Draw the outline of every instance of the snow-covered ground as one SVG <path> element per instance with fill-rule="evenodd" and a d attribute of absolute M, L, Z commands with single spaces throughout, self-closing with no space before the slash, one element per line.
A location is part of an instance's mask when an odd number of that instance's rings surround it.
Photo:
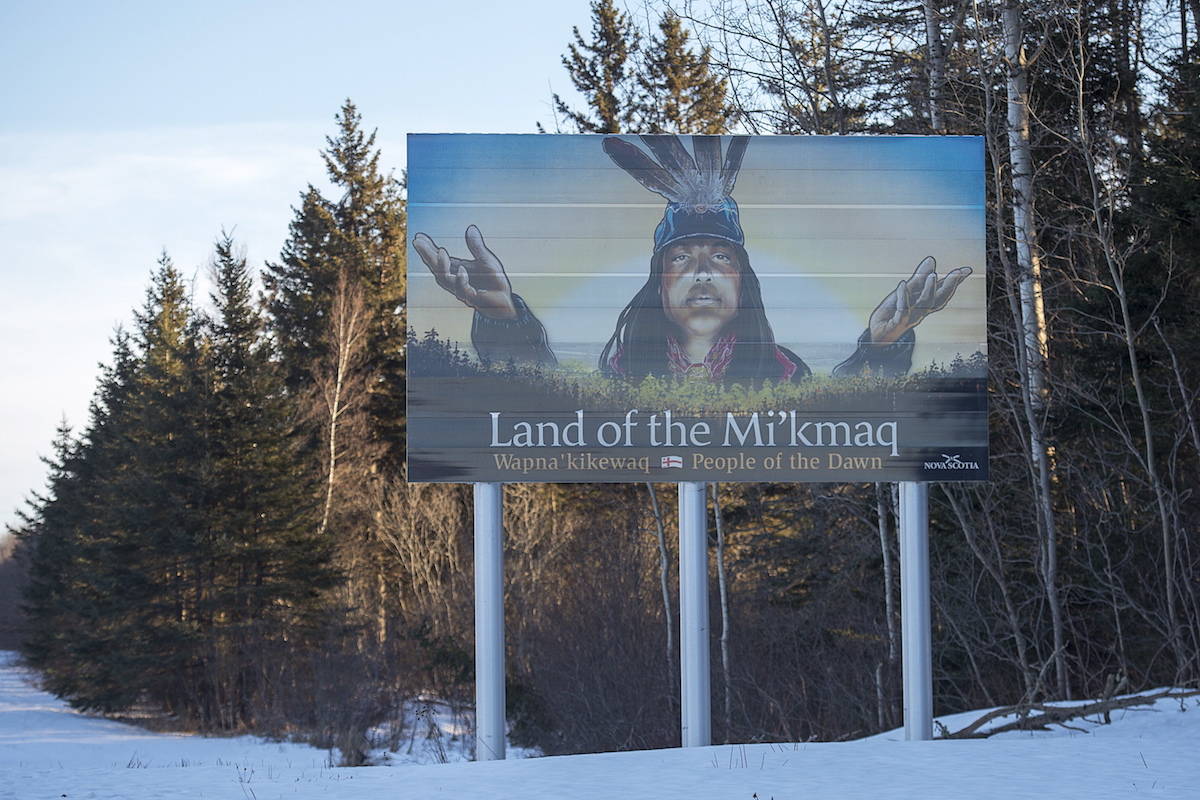
<path fill-rule="evenodd" d="M 983 740 L 907 743 L 894 733 L 846 743 L 729 746 L 471 763 L 428 764 L 397 767 L 331 768 L 329 753 L 302 745 L 273 743 L 250 737 L 220 738 L 159 734 L 73 712 L 57 699 L 31 686 L 30 675 L 14 665 L 11 655 L 0 653 L 0 797 L 24 800 L 191 798 L 270 800 L 277 798 L 366 799 L 527 800 L 763 800 L 881 798 L 968 798 L 972 800 L 1023 798 L 1200 798 L 1200 702 L 1172 700 L 1112 713 L 1113 725 L 1073 721 L 1086 732 L 1010 733 Z M 942 720 L 956 731 L 979 715 L 972 713 Z"/>

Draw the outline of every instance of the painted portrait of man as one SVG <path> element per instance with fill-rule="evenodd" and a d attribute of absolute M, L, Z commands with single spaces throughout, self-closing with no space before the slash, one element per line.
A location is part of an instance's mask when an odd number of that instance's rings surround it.
<path fill-rule="evenodd" d="M 595 363 L 603 375 L 633 380 L 651 376 L 729 383 L 800 382 L 814 373 L 800 354 L 777 342 L 746 237 L 734 191 L 751 137 L 647 135 L 596 137 L 605 154 L 621 170 L 667 203 L 654 232 L 645 282 L 618 312 L 611 332 Z M 553 336 L 514 286 L 501 253 L 492 248 L 476 224 L 465 229 L 465 253 L 453 254 L 426 232 L 414 235 L 413 248 L 440 288 L 473 311 L 470 338 L 480 360 L 556 366 Z M 833 376 L 872 375 L 899 376 L 910 369 L 918 324 L 947 306 L 972 269 L 966 265 L 939 275 L 934 257 L 926 255 L 909 275 L 881 292 L 883 297 L 868 314 L 852 354 L 832 368 Z"/>

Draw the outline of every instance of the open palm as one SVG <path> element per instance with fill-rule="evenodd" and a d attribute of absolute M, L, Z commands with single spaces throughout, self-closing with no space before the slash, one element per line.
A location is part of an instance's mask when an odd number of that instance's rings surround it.
<path fill-rule="evenodd" d="M 918 265 L 910 277 L 899 282 L 895 290 L 886 297 L 871 314 L 869 322 L 871 341 L 876 344 L 888 344 L 894 342 L 929 315 L 945 307 L 954 294 L 957 288 L 972 272 L 971 267 L 960 267 L 939 278 L 936 269 L 936 260 L 932 257 L 926 257 Z"/>
<path fill-rule="evenodd" d="M 445 248 L 439 246 L 427 234 L 419 233 L 413 238 L 413 246 L 441 288 L 449 292 L 462 302 L 485 316 L 495 319 L 512 319 L 518 315 L 512 295 L 511 284 L 499 259 L 487 246 L 477 225 L 469 225 L 465 233 L 466 246 L 474 258 L 466 259 L 451 256 Z"/>

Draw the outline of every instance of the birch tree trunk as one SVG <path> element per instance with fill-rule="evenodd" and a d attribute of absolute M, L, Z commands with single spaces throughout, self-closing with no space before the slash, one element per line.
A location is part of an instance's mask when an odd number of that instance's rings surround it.
<path fill-rule="evenodd" d="M 1001 13 L 1005 50 L 1007 101 L 1007 128 L 1011 174 L 1013 226 L 1017 264 L 1022 330 L 1020 340 L 1026 374 L 1022 382 L 1029 430 L 1031 456 L 1035 460 L 1036 492 L 1042 531 L 1042 576 L 1052 623 L 1057 694 L 1062 698 L 1070 697 L 1070 689 L 1065 656 L 1065 633 L 1058 587 L 1057 540 L 1051 494 L 1052 474 L 1049 447 L 1044 437 L 1047 399 L 1046 363 L 1048 355 L 1048 339 L 1043 300 L 1041 266 L 1037 251 L 1033 208 L 1034 176 L 1030 128 L 1028 75 L 1029 63 L 1023 43 L 1024 34 L 1021 5 L 1017 0 L 1005 0 Z"/>
<path fill-rule="evenodd" d="M 729 638 L 730 622 L 727 579 L 725 565 L 725 541 L 723 525 L 723 517 L 719 501 L 718 484 L 714 482 L 711 486 L 716 532 L 716 557 L 721 614 L 721 626 L 720 643 L 724 693 L 723 704 L 725 737 L 728 744 L 731 727 L 732 688 L 730 680 Z"/>
<path fill-rule="evenodd" d="M 888 642 L 887 663 L 889 676 L 893 675 L 898 652 L 894 598 L 894 584 L 890 541 L 891 537 L 891 517 L 886 498 L 886 484 L 876 482 L 875 486 L 877 521 L 884 578 L 885 608 Z M 877 721 L 880 731 L 886 728 L 886 711 L 889 703 L 884 690 L 884 665 L 882 661 L 876 665 L 875 681 L 876 685 Z M 892 484 L 893 488 L 899 484 Z"/>
<path fill-rule="evenodd" d="M 322 535 L 328 528 L 337 481 L 340 454 L 339 435 L 345 417 L 352 407 L 359 402 L 363 387 L 357 368 L 365 353 L 368 329 L 366 308 L 361 291 L 342 274 L 337 283 L 330 314 L 329 329 L 327 334 L 329 347 L 328 368 L 317 374 L 315 382 L 323 405 L 326 453 L 325 488 L 321 521 L 318 530 Z"/>
<path fill-rule="evenodd" d="M 662 597 L 666 630 L 666 658 L 668 674 L 674 674 L 674 660 L 673 617 L 669 585 L 669 561 L 665 539 L 665 533 L 660 506 L 652 483 L 646 481 L 646 485 L 656 526 L 656 534 L 659 556 L 660 585 Z"/>
<path fill-rule="evenodd" d="M 944 36 L 941 21 L 941 15 L 936 0 L 922 0 L 925 21 L 927 40 L 927 56 L 929 77 L 928 90 L 928 104 L 930 127 L 935 133 L 945 132 L 945 123 L 943 101 L 946 79 L 946 61 L 949 53 L 953 50 L 960 34 L 967 7 L 967 0 L 960 0 L 956 3 L 954 17 L 951 22 L 948 33 Z"/>
<path fill-rule="evenodd" d="M 1188 0 L 1188 6 L 1190 10 L 1193 36 L 1193 42 L 1200 39 L 1200 0 Z M 1186 30 L 1186 22 L 1181 2 L 1181 23 Z M 1183 54 L 1186 58 L 1187 52 L 1186 44 L 1187 38 L 1186 34 L 1181 39 L 1186 51 Z"/>
<path fill-rule="evenodd" d="M 1020 273 L 1020 294 L 1023 313 L 1023 341 L 1032 392 L 1037 410 L 1041 413 L 1045 404 L 1045 363 L 1048 356 L 1048 337 L 1045 320 L 1040 259 L 1036 251 L 1036 231 L 1033 219 L 1033 165 L 1029 114 L 1028 63 L 1023 41 L 1024 32 L 1020 4 L 1015 0 L 1006 0 L 1002 14 L 1005 44 L 1008 136 L 1013 197 L 1012 206 L 1015 245 Z"/>
<path fill-rule="evenodd" d="M 935 132 L 941 132 L 946 128 L 942 114 L 942 95 L 945 79 L 945 51 L 938 21 L 935 0 L 923 0 L 927 39 L 927 54 L 929 75 L 928 102 L 930 128 Z"/>
<path fill-rule="evenodd" d="M 891 535 L 890 514 L 885 497 L 884 484 L 876 483 L 875 488 L 878 528 L 884 576 L 885 608 L 888 637 L 888 653 L 887 660 L 890 666 L 895 663 L 897 656 L 897 639 L 895 621 L 894 593 L 894 583 L 890 543 Z"/>

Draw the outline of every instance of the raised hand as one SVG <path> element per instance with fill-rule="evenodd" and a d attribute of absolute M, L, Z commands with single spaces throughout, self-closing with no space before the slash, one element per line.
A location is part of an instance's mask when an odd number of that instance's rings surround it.
<path fill-rule="evenodd" d="M 894 342 L 905 333 L 916 326 L 927 316 L 943 308 L 953 296 L 957 288 L 972 272 L 971 267 L 960 267 L 939 278 L 936 271 L 936 260 L 932 257 L 926 257 L 919 264 L 910 278 L 900 281 L 895 290 L 886 297 L 870 315 L 869 327 L 872 344 L 886 344 Z"/>
<path fill-rule="evenodd" d="M 465 233 L 466 245 L 474 259 L 468 260 L 451 256 L 445 248 L 438 246 L 427 234 L 419 233 L 413 238 L 413 246 L 434 277 L 438 285 L 481 314 L 494 319 L 514 319 L 518 314 L 512 295 L 511 284 L 499 259 L 487 246 L 477 226 L 469 225 Z"/>

